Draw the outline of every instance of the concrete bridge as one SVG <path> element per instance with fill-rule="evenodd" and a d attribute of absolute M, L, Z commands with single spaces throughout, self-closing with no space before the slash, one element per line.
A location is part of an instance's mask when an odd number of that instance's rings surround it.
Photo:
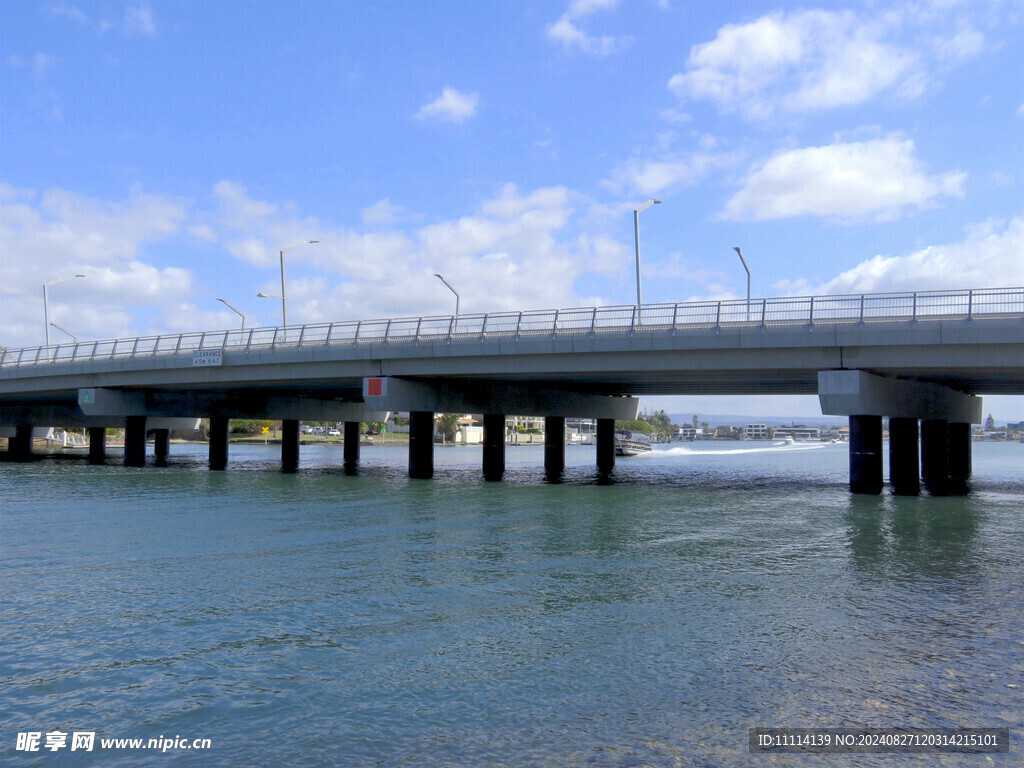
<path fill-rule="evenodd" d="M 882 487 L 882 416 L 890 419 L 891 482 L 897 493 L 918 493 L 920 472 L 934 491 L 962 487 L 970 473 L 970 424 L 981 422 L 981 394 L 1024 394 L 1024 288 L 766 299 L 532 311 L 326 323 L 288 327 L 211 331 L 4 350 L 0 362 L 0 424 L 12 434 L 7 459 L 30 459 L 32 424 L 57 424 L 90 428 L 92 459 L 102 460 L 102 427 L 126 428 L 125 464 L 144 465 L 146 429 L 156 430 L 158 459 L 166 455 L 168 419 L 211 419 L 210 467 L 223 470 L 227 463 L 227 431 L 229 418 L 270 418 L 284 421 L 282 460 L 286 472 L 297 468 L 299 419 L 346 422 L 345 461 L 358 461 L 358 422 L 381 420 L 381 411 L 411 412 L 409 471 L 415 478 L 431 476 L 433 413 L 442 411 L 484 413 L 484 476 L 498 480 L 504 469 L 504 414 L 541 415 L 548 419 L 547 435 L 560 435 L 567 415 L 598 419 L 597 466 L 606 473 L 614 466 L 613 420 L 636 418 L 639 395 L 724 394 L 819 394 L 823 413 L 851 417 L 851 490 L 876 494 Z M 561 440 L 551 440 L 545 451 L 546 470 L 557 474 L 565 463 Z"/>

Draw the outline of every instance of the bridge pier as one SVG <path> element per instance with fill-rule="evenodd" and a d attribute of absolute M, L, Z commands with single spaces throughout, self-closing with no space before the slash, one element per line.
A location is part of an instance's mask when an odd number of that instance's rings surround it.
<path fill-rule="evenodd" d="M 505 468 L 505 414 L 483 414 L 483 473 L 486 481 L 501 481 Z"/>
<path fill-rule="evenodd" d="M 106 428 L 102 427 L 88 427 L 88 434 L 89 445 L 88 454 L 88 462 L 93 465 L 104 464 L 106 453 Z"/>
<path fill-rule="evenodd" d="M 914 493 L 920 491 L 917 477 L 916 420 L 921 419 L 920 437 L 921 477 L 931 494 L 965 493 L 970 472 L 970 424 L 981 422 L 982 406 L 981 398 L 928 382 L 888 378 L 856 370 L 819 371 L 818 390 L 823 414 L 849 415 L 851 435 L 850 450 L 850 473 L 851 491 L 859 493 L 877 493 L 882 486 L 876 480 L 881 466 L 880 443 L 877 462 L 874 456 L 876 443 L 874 420 L 886 415 L 890 417 L 890 477 L 895 494 Z"/>
<path fill-rule="evenodd" d="M 433 474 L 433 453 L 434 411 L 410 411 L 409 467 L 409 473 L 410 477 L 421 479 L 430 479 Z"/>
<path fill-rule="evenodd" d="M 299 419 L 284 419 L 282 422 L 282 472 L 287 473 L 293 473 L 297 471 L 299 462 Z"/>
<path fill-rule="evenodd" d="M 343 456 L 344 464 L 347 469 L 353 469 L 359 464 L 360 448 L 360 422 L 356 421 L 344 421 L 344 431 Z"/>
<path fill-rule="evenodd" d="M 169 455 L 170 437 L 170 429 L 161 428 L 154 430 L 154 444 L 155 466 L 165 466 Z"/>
<path fill-rule="evenodd" d="M 918 435 L 918 420 L 913 418 L 891 418 L 889 422 L 889 432 L 890 482 L 894 495 L 918 495 L 920 491 Z"/>
<path fill-rule="evenodd" d="M 849 451 L 850 473 L 850 488 L 853 493 L 866 494 L 879 494 L 883 484 L 882 459 L 882 439 L 881 416 L 867 415 L 851 415 L 849 419 L 850 429 L 850 447 Z"/>
<path fill-rule="evenodd" d="M 229 417 L 221 415 L 209 417 L 209 470 L 220 471 L 226 469 L 228 460 L 229 444 Z"/>
<path fill-rule="evenodd" d="M 597 418 L 596 446 L 597 456 L 597 468 L 600 474 L 610 474 L 615 467 L 615 452 L 614 419 Z"/>
<path fill-rule="evenodd" d="M 126 416 L 125 421 L 124 456 L 123 460 L 124 466 L 135 467 L 143 467 L 145 463 L 146 439 L 146 416 Z"/>
<path fill-rule="evenodd" d="M 545 472 L 549 481 L 557 481 L 561 476 L 565 466 L 565 416 L 547 416 L 545 421 L 544 462 Z"/>
<path fill-rule="evenodd" d="M 8 438 L 8 444 L 7 459 L 11 461 L 22 462 L 31 461 L 33 457 L 32 449 L 33 445 L 33 426 L 22 424 L 15 427 L 15 434 Z"/>

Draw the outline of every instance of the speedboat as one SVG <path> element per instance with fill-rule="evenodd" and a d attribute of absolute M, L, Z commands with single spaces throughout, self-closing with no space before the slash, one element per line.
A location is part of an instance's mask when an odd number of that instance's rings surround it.
<path fill-rule="evenodd" d="M 615 452 L 617 456 L 629 457 L 638 455 L 652 451 L 650 439 L 645 433 L 621 430 L 615 432 Z"/>

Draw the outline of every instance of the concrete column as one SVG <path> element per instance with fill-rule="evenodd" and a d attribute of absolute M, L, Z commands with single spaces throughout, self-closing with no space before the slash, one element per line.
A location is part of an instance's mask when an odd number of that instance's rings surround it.
<path fill-rule="evenodd" d="M 22 462 L 29 461 L 33 458 L 32 450 L 33 444 L 33 439 L 32 435 L 33 429 L 31 425 L 17 425 L 15 429 L 15 435 L 8 439 L 8 449 L 7 454 L 9 460 Z"/>
<path fill-rule="evenodd" d="M 344 421 L 344 464 L 348 467 L 353 467 L 358 464 L 360 452 L 360 422 L 356 421 Z"/>
<path fill-rule="evenodd" d="M 427 479 L 431 478 L 433 473 L 433 454 L 434 444 L 433 440 L 434 420 L 434 413 L 430 411 L 411 411 L 410 416 L 409 464 L 409 475 L 414 478 Z"/>
<path fill-rule="evenodd" d="M 126 416 L 124 451 L 124 466 L 141 467 L 145 465 L 146 438 L 146 416 Z"/>
<path fill-rule="evenodd" d="M 947 493 L 949 482 L 948 434 L 947 420 L 943 419 L 927 419 L 922 421 L 921 430 L 922 474 L 925 484 L 932 493 Z"/>
<path fill-rule="evenodd" d="M 287 473 L 293 473 L 297 471 L 299 460 L 299 419 L 284 419 L 282 422 L 282 472 Z"/>
<path fill-rule="evenodd" d="M 603 474 L 611 473 L 615 464 L 615 454 L 614 419 L 599 419 L 597 421 L 597 467 L 599 472 Z"/>
<path fill-rule="evenodd" d="M 971 425 L 966 423 L 950 422 L 947 429 L 948 447 L 948 466 L 950 482 L 957 491 L 966 491 L 966 485 L 972 473 L 972 462 Z"/>
<path fill-rule="evenodd" d="M 154 432 L 154 443 L 155 465 L 162 466 L 166 465 L 169 453 L 170 439 L 170 429 L 156 429 Z"/>
<path fill-rule="evenodd" d="M 871 415 L 851 415 L 849 419 L 850 429 L 850 484 L 851 492 L 865 494 L 880 494 L 883 485 L 881 416 Z"/>
<path fill-rule="evenodd" d="M 561 475 L 565 465 L 565 417 L 557 417 L 547 416 L 545 420 L 545 447 L 544 451 L 545 463 L 545 469 L 550 479 Z"/>
<path fill-rule="evenodd" d="M 228 460 L 229 442 L 229 418 L 225 416 L 212 416 L 209 421 L 209 469 L 217 471 L 226 469 Z"/>
<path fill-rule="evenodd" d="M 88 460 L 90 464 L 102 464 L 105 459 L 106 437 L 106 428 L 102 427 L 90 427 L 88 430 L 89 450 L 88 455 Z"/>
<path fill-rule="evenodd" d="M 492 481 L 501 480 L 505 467 L 505 414 L 483 414 L 483 471 L 485 480 Z"/>
<path fill-rule="evenodd" d="M 889 424 L 890 482 L 894 493 L 898 495 L 916 495 L 920 493 L 918 434 L 918 420 L 913 418 L 891 418 Z"/>

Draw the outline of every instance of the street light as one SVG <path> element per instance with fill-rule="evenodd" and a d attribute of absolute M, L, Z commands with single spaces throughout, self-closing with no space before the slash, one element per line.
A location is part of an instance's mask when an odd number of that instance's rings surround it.
<path fill-rule="evenodd" d="M 283 337 L 286 338 L 287 318 L 287 305 L 286 292 L 285 253 L 302 245 L 319 243 L 319 241 L 311 239 L 298 244 L 287 247 L 280 250 L 281 289 L 282 291 L 280 298 L 282 302 L 282 328 L 284 332 Z M 257 297 L 268 298 L 278 298 L 260 292 Z"/>
<path fill-rule="evenodd" d="M 221 302 L 237 314 L 242 318 L 241 329 L 244 330 L 245 328 L 245 315 L 232 305 L 223 298 L 216 299 Z M 259 296 L 263 296 L 262 292 Z"/>
<path fill-rule="evenodd" d="M 741 251 L 740 247 L 734 247 L 733 249 L 737 252 L 747 274 L 747 319 L 749 322 L 750 316 L 751 280 L 750 271 Z"/>
<path fill-rule="evenodd" d="M 53 280 L 42 285 L 42 289 L 44 309 L 44 329 L 46 346 L 49 346 L 49 328 L 50 324 L 48 320 L 47 287 L 72 279 L 86 277 L 81 274 L 75 274 Z"/>
<path fill-rule="evenodd" d="M 635 249 L 636 257 L 637 306 L 639 312 L 642 306 L 641 289 L 641 273 L 640 260 L 639 237 L 639 213 L 648 207 L 653 204 L 660 204 L 662 201 L 652 198 L 634 210 Z"/>
<path fill-rule="evenodd" d="M 61 331 L 71 337 L 74 343 L 77 344 L 77 337 L 59 325 L 51 322 L 49 325 Z"/>
<path fill-rule="evenodd" d="M 435 273 L 434 272 L 434 276 L 441 280 L 456 296 L 456 301 L 455 316 L 458 317 L 459 315 L 459 309 L 460 295 L 448 282 L 441 274 Z"/>

